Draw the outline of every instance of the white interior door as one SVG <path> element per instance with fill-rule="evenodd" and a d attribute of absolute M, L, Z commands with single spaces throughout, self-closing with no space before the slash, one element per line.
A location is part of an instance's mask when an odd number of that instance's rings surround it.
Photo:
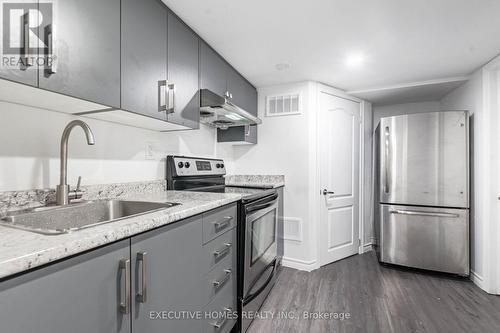
<path fill-rule="evenodd" d="M 359 190 L 360 174 L 359 170 L 360 154 L 360 103 L 321 92 L 319 100 L 320 113 L 319 118 L 319 158 L 321 193 L 320 250 L 319 258 L 322 266 L 352 255 L 358 253 L 359 247 Z"/>

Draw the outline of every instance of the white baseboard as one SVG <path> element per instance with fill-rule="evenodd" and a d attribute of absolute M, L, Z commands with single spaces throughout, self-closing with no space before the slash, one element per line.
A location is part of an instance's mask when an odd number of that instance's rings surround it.
<path fill-rule="evenodd" d="M 371 242 L 363 245 L 362 253 L 365 253 L 373 250 L 373 247 Z"/>
<path fill-rule="evenodd" d="M 476 273 L 475 271 L 471 270 L 470 277 L 471 281 L 475 284 L 480 288 L 486 291 L 486 288 L 483 277 Z"/>
<path fill-rule="evenodd" d="M 316 260 L 306 261 L 298 259 L 283 257 L 282 262 L 282 266 L 283 266 L 295 269 L 309 272 L 319 268 L 318 264 Z"/>

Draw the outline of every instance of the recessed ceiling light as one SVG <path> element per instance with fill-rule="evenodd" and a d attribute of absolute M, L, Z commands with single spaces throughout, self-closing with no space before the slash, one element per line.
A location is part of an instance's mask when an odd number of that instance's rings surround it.
<path fill-rule="evenodd" d="M 286 63 L 278 63 L 280 64 L 276 64 L 275 66 L 278 71 L 282 71 L 290 69 L 291 65 L 292 64 Z"/>
<path fill-rule="evenodd" d="M 364 54 L 360 53 L 354 53 L 350 54 L 346 57 L 345 62 L 346 66 L 352 68 L 358 68 L 362 66 L 365 62 L 366 58 Z"/>

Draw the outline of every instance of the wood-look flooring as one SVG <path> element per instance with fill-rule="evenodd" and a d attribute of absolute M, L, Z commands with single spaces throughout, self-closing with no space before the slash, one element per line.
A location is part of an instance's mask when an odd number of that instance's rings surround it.
<path fill-rule="evenodd" d="M 272 332 L 359 332 L 404 333 L 408 332 L 451 333 L 500 333 L 500 296 L 489 295 L 467 280 L 440 275 L 379 265 L 374 252 L 369 252 L 362 255 L 356 255 L 323 267 L 312 272 L 305 272 L 283 267 L 274 288 L 260 310 L 263 315 L 269 318 L 255 319 L 247 332 L 251 333 Z M 308 320 L 301 318 L 303 312 L 350 313 L 350 319 L 324 319 Z M 279 311 L 287 312 L 286 316 L 299 319 L 285 319 L 277 317 Z M 271 320 L 271 313 L 275 314 Z"/>

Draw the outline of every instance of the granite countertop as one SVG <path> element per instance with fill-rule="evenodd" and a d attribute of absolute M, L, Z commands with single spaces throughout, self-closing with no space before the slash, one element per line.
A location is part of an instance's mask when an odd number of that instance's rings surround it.
<path fill-rule="evenodd" d="M 247 187 L 260 188 L 276 188 L 281 187 L 285 185 L 285 179 L 284 175 L 226 175 L 225 180 L 225 184 L 229 186 Z"/>
<path fill-rule="evenodd" d="M 0 226 L 0 278 L 5 277 L 73 255 L 152 229 L 232 203 L 241 199 L 241 195 L 232 193 L 207 193 L 176 191 L 161 191 L 153 193 L 139 193 L 123 194 L 118 197 L 122 199 L 159 202 L 176 202 L 182 204 L 170 208 L 93 227 L 66 234 L 49 236 L 7 227 Z"/>

